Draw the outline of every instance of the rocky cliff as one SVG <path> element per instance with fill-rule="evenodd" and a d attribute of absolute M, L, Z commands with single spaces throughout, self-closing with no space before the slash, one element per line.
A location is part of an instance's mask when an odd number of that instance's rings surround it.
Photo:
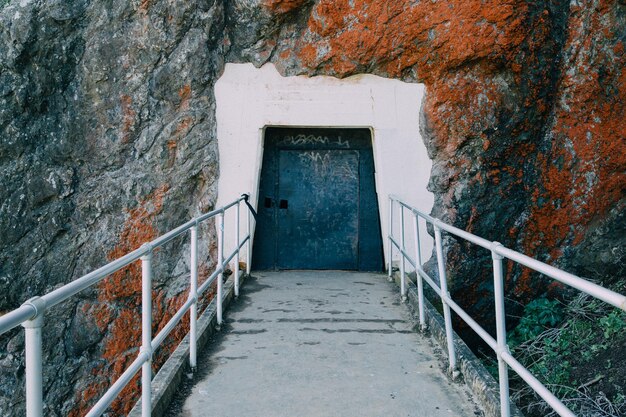
<path fill-rule="evenodd" d="M 0 159 L 1 172 L 0 207 L 0 310 L 9 310 L 31 296 L 77 278 L 212 207 L 215 201 L 218 156 L 215 129 L 213 86 L 222 69 L 224 58 L 224 8 L 220 1 L 61 1 L 11 1 L 0 10 Z M 140 267 L 136 265 L 103 281 L 99 287 L 51 311 L 44 331 L 46 372 L 45 389 L 50 406 L 45 415 L 78 416 L 101 395 L 112 379 L 120 375 L 140 344 Z M 155 254 L 155 328 L 163 325 L 186 296 L 188 239 L 179 239 Z M 3 336 L 1 354 L 0 415 L 23 415 L 23 383 L 22 332 L 15 331 L 8 344 Z M 113 407 L 118 414 L 130 409 L 131 388 Z M 203 230 L 204 267 L 211 264 L 206 248 L 211 245 L 210 230 Z"/>
<path fill-rule="evenodd" d="M 430 186 L 436 197 L 434 214 L 453 224 L 577 273 L 607 283 L 624 274 L 626 251 L 626 4 L 621 0 L 466 1 L 300 0 L 64 0 L 0 0 L 0 231 L 0 311 L 12 309 L 24 300 L 77 277 L 214 205 L 218 160 L 215 132 L 213 86 L 226 62 L 274 63 L 284 75 L 325 74 L 341 77 L 364 72 L 427 84 L 422 126 L 433 165 Z M 107 371 L 115 376 L 135 352 L 129 329 L 137 325 L 131 313 L 138 308 L 137 270 L 132 268 L 53 312 L 63 319 L 49 320 L 46 329 L 46 390 L 50 405 L 49 415 L 80 415 L 108 383 Z M 490 256 L 447 239 L 452 294 L 483 320 L 491 314 Z M 158 255 L 155 292 L 158 325 L 184 297 L 187 243 L 180 240 Z M 21 415 L 23 364 L 19 331 L 0 341 L 0 411 L 2 415 Z M 507 290 L 512 299 L 524 301 L 557 288 L 527 271 L 508 265 Z M 114 406 L 118 414 L 129 408 L 132 389 Z M 207 269 L 212 263 L 210 249 L 202 255 Z M 205 247 L 211 247 L 211 230 L 204 231 Z"/>

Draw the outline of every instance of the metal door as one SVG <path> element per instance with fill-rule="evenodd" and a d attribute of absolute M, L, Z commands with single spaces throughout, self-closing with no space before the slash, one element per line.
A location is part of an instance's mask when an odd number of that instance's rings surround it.
<path fill-rule="evenodd" d="M 280 150 L 279 154 L 278 203 L 278 245 L 277 268 L 284 269 L 358 269 L 358 238 L 359 152 L 355 150 Z"/>
<path fill-rule="evenodd" d="M 369 271 L 381 271 L 383 267 L 382 239 L 380 229 L 378 202 L 376 194 L 371 132 L 367 129 L 302 128 L 270 127 L 265 132 L 263 163 L 259 187 L 258 212 L 253 249 L 252 267 L 259 270 L 292 269 L 339 269 Z"/>

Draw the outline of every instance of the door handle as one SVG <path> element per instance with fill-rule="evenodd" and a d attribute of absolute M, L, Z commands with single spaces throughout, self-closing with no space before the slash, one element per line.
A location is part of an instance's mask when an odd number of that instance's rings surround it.
<path fill-rule="evenodd" d="M 288 200 L 280 200 L 279 204 L 279 208 L 282 209 L 288 209 Z"/>

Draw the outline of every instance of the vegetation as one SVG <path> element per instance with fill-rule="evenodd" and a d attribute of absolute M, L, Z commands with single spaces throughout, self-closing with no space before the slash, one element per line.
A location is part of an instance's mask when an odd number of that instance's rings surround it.
<path fill-rule="evenodd" d="M 525 306 L 524 313 L 515 329 L 509 333 L 508 341 L 512 354 L 569 407 L 579 416 L 626 416 L 626 384 L 623 377 L 626 373 L 626 313 L 584 294 L 562 301 L 539 298 Z M 511 396 L 527 416 L 549 416 L 556 415 L 549 406 L 528 387 L 515 373 L 511 371 Z M 497 378 L 497 368 L 493 362 L 491 369 Z M 623 283 L 618 291 L 623 292 Z"/>

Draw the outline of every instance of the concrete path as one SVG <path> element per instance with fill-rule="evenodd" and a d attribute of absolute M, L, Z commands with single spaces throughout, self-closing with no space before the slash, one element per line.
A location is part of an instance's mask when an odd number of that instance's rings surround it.
<path fill-rule="evenodd" d="M 245 283 L 239 300 L 233 304 L 227 315 L 223 329 L 200 359 L 199 370 L 182 394 L 169 412 L 170 416 L 270 417 L 281 416 L 481 416 L 464 385 L 451 383 L 441 370 L 444 366 L 431 342 L 415 333 L 407 308 L 401 304 L 394 286 L 383 275 L 370 273 L 290 271 L 257 273 Z"/>

